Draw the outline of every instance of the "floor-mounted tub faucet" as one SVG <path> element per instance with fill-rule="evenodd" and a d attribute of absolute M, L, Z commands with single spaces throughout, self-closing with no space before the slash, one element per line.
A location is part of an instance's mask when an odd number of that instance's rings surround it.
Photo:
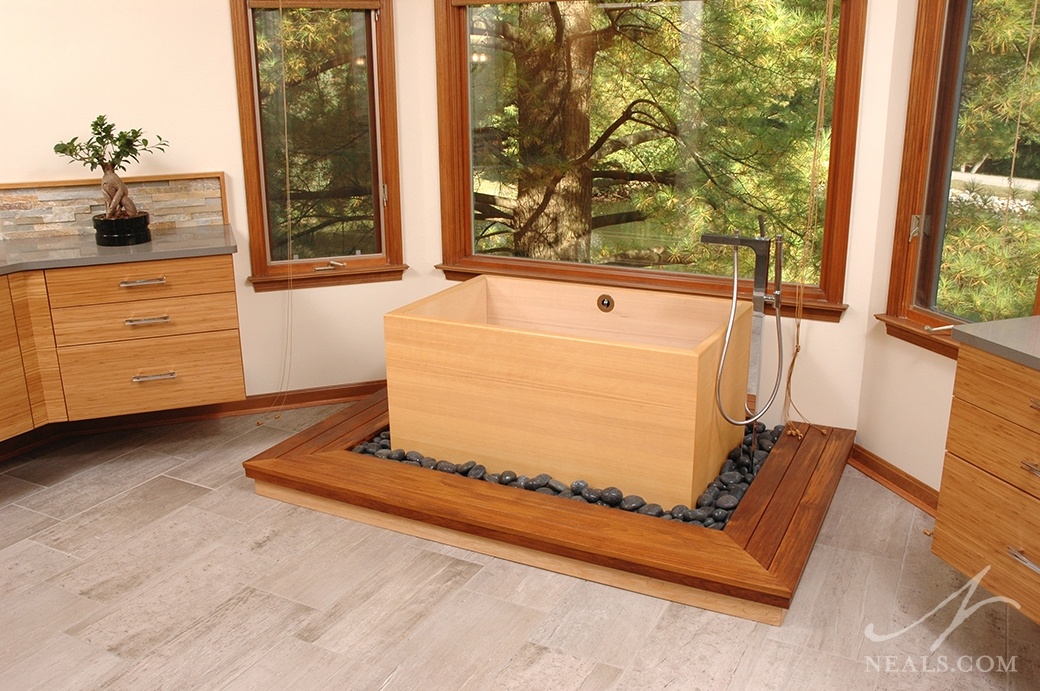
<path fill-rule="evenodd" d="M 703 243 L 733 245 L 734 263 L 732 302 L 730 315 L 716 382 L 716 402 L 724 418 L 733 425 L 742 425 L 754 422 L 761 418 L 774 401 L 779 388 L 781 377 L 782 348 L 780 315 L 782 272 L 782 237 L 778 235 L 772 239 L 765 237 L 763 218 L 759 216 L 759 237 L 743 237 L 739 235 L 703 234 L 700 239 Z M 731 418 L 723 408 L 721 400 L 720 382 L 735 316 L 738 279 L 737 254 L 740 247 L 750 247 L 755 253 L 755 263 L 753 280 L 751 336 L 747 393 L 756 400 L 757 412 L 751 410 L 745 405 L 746 420 Z M 776 381 L 772 393 L 764 406 L 758 407 L 758 391 L 760 380 L 762 340 L 762 324 L 767 301 L 775 310 L 777 328 L 778 356 Z M 771 247 L 775 247 L 774 278 L 774 289 L 772 295 L 766 295 L 768 280 Z"/>

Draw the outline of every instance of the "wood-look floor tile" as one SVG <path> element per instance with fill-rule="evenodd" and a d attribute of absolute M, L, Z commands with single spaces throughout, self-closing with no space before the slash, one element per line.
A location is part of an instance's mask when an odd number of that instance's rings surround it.
<path fill-rule="evenodd" d="M 633 661 L 617 684 L 616 689 L 723 689 L 735 675 L 751 644 L 758 626 L 755 622 L 672 603 L 668 605 L 657 624 L 634 651 Z"/>
<path fill-rule="evenodd" d="M 43 583 L 0 598 L 0 671 L 9 668 L 23 656 L 32 652 L 43 642 L 86 617 L 101 605 L 48 584 Z"/>
<path fill-rule="evenodd" d="M 88 557 L 131 536 L 152 522 L 189 503 L 210 490 L 165 476 L 159 476 L 107 501 L 37 534 L 33 539 L 55 549 L 83 558 Z"/>
<path fill-rule="evenodd" d="M 855 660 L 862 660 L 862 654 L 872 647 L 864 632 L 869 623 L 886 625 L 893 615 L 901 567 L 901 560 L 883 558 L 863 553 L 817 545 L 811 555 L 789 611 L 781 627 L 772 627 L 769 638 L 787 643 L 818 650 Z"/>
<path fill-rule="evenodd" d="M 409 635 L 426 620 L 440 603 L 450 597 L 464 585 L 480 567 L 471 563 L 420 550 L 410 550 L 398 553 L 388 549 L 379 562 L 381 568 L 373 569 L 363 564 L 352 582 L 352 587 L 337 601 L 319 613 L 295 635 L 301 639 L 350 658 L 356 664 L 367 664 Z"/>
<path fill-rule="evenodd" d="M 925 532 L 934 530 L 934 518 L 916 509 L 903 559 L 903 567 L 899 584 L 901 589 L 952 593 L 963 586 L 965 579 L 958 571 L 931 552 L 932 538 Z"/>
<path fill-rule="evenodd" d="M 216 538 L 222 543 L 243 548 L 257 555 L 277 561 L 283 561 L 308 548 L 329 532 L 338 530 L 344 519 L 339 517 L 279 502 L 270 509 L 247 523 L 239 523 Z"/>
<path fill-rule="evenodd" d="M 1015 691 L 1034 691 L 1040 688 L 1040 634 L 1026 638 L 1011 638 L 1008 642 L 1008 650 L 1005 664 L 1008 668 L 1008 688 Z"/>
<path fill-rule="evenodd" d="M 772 640 L 767 640 L 747 680 L 738 685 L 730 684 L 729 690 L 766 691 L 833 691 L 838 688 L 844 691 L 867 691 L 872 690 L 878 673 L 864 661 L 858 661 Z"/>
<path fill-rule="evenodd" d="M 0 597 L 16 592 L 41 583 L 56 574 L 76 566 L 81 560 L 37 543 L 31 540 L 25 539 L 0 550 Z"/>
<path fill-rule="evenodd" d="M 466 585 L 467 589 L 493 596 L 510 602 L 545 611 L 549 611 L 555 607 L 564 594 L 581 581 L 576 578 L 500 559 L 493 559 L 478 572 Z"/>
<path fill-rule="evenodd" d="M 333 404 L 310 407 L 295 408 L 272 412 L 256 416 L 259 424 L 290 432 L 294 434 L 304 430 L 353 405 L 353 402 L 343 404 Z"/>
<path fill-rule="evenodd" d="M 842 476 L 816 543 L 891 559 L 902 559 L 915 511 L 914 507 L 879 484 L 865 477 Z"/>
<path fill-rule="evenodd" d="M 31 495 L 44 489 L 44 486 L 33 483 L 4 474 L 0 474 L 0 507 L 23 500 Z"/>
<path fill-rule="evenodd" d="M 941 688 L 932 685 L 935 678 L 947 679 L 948 688 L 978 689 L 1005 688 L 1008 675 L 996 670 L 987 673 L 983 671 L 938 673 L 934 670 L 955 666 L 957 660 L 994 659 L 1007 656 L 1007 605 L 1001 602 L 992 602 L 982 605 L 965 618 L 962 613 L 993 597 L 981 587 L 966 601 L 967 591 L 925 590 L 906 590 L 901 588 L 897 595 L 897 604 L 889 624 L 874 627 L 874 635 L 887 638 L 865 652 L 865 656 L 876 661 L 883 669 L 894 670 L 878 674 L 878 688 L 893 689 L 928 688 Z"/>
<path fill-rule="evenodd" d="M 125 432 L 98 434 L 85 437 L 61 439 L 33 452 L 28 456 L 25 463 L 6 471 L 7 475 L 43 486 L 49 486 L 61 482 L 89 469 L 123 455 L 128 452 L 141 447 L 147 437 L 147 432 L 142 430 L 134 430 Z"/>
<path fill-rule="evenodd" d="M 395 644 L 369 648 L 371 661 L 364 664 L 350 664 L 325 685 L 324 689 L 450 689 L 461 691 L 486 688 L 489 682 L 500 675 L 510 659 L 538 624 L 545 613 L 459 588 L 441 601 L 435 610 L 417 620 Z"/>
<path fill-rule="evenodd" d="M 177 466 L 165 473 L 169 476 L 209 488 L 218 488 L 227 483 L 240 478 L 243 473 L 242 463 L 287 438 L 290 433 L 267 427 L 257 427 L 226 443 L 211 449 L 200 455 Z"/>
<path fill-rule="evenodd" d="M 149 480 L 182 462 L 175 458 L 165 454 L 138 449 L 84 471 L 68 479 L 53 485 L 18 502 L 20 506 L 63 520 L 103 502 Z"/>
<path fill-rule="evenodd" d="M 244 416 L 234 416 L 165 425 L 160 427 L 151 428 L 144 440 L 146 447 L 151 450 L 161 452 L 184 460 L 193 460 L 233 441 L 257 427 L 257 416 L 248 415 Z"/>
<path fill-rule="evenodd" d="M 144 689 L 163 689 L 218 688 L 232 680 L 264 657 L 280 640 L 297 629 L 312 613 L 311 608 L 247 587 L 240 590 L 193 624 L 121 674 L 108 680 L 104 688 L 137 690 Z"/>
<path fill-rule="evenodd" d="M 215 537 L 228 529 L 232 522 L 225 518 L 187 506 L 178 509 L 144 527 L 138 532 L 82 561 L 75 566 L 53 576 L 49 582 L 70 591 L 100 602 L 111 602 L 128 595 L 143 587 L 164 571 L 190 558 L 195 554 L 217 543 Z"/>
<path fill-rule="evenodd" d="M 563 596 L 530 639 L 534 643 L 577 656 L 596 660 L 612 666 L 625 668 L 631 663 L 635 651 L 653 628 L 668 605 L 667 601 L 581 580 Z"/>
<path fill-rule="evenodd" d="M 0 672 L 0 688 L 21 691 L 50 691 L 61 689 L 70 691 L 95 688 L 126 664 L 119 657 L 69 636 L 59 633 L 43 641 L 32 651 L 24 656 L 16 663 Z"/>
<path fill-rule="evenodd" d="M 349 663 L 346 659 L 321 648 L 290 636 L 281 640 L 259 660 L 220 687 L 220 691 L 255 691 L 259 689 L 283 689 L 295 691 L 309 691 L 321 688 L 333 675 Z"/>
<path fill-rule="evenodd" d="M 11 504 L 0 508 L 0 549 L 5 548 L 55 525 L 58 521 L 52 517 Z"/>
<path fill-rule="evenodd" d="M 383 574 L 416 556 L 419 550 L 410 537 L 347 520 L 341 520 L 333 529 L 318 536 L 317 540 L 307 548 L 296 552 L 292 558 L 283 561 L 251 584 L 258 588 L 321 610 L 334 606 L 336 602 L 356 591 L 358 584 L 375 574 Z"/>
<path fill-rule="evenodd" d="M 152 579 L 145 586 L 66 631 L 86 642 L 105 649 L 126 659 L 140 659 L 213 611 L 243 588 L 246 582 L 255 579 L 258 573 L 258 564 L 255 558 L 222 545 L 212 545 Z"/>
<path fill-rule="evenodd" d="M 621 669 L 547 648 L 533 643 L 524 643 L 493 678 L 489 679 L 484 687 L 490 691 L 533 691 L 551 688 L 555 691 L 604 691 L 615 688 L 615 684 L 622 673 Z"/>
<path fill-rule="evenodd" d="M 242 522 L 248 522 L 256 519 L 279 504 L 277 500 L 267 498 L 256 493 L 254 481 L 242 474 L 209 493 L 192 502 L 191 506 Z"/>

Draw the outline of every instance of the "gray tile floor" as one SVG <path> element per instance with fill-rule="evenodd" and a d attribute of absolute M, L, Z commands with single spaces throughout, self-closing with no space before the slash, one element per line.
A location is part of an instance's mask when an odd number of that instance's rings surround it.
<path fill-rule="evenodd" d="M 854 470 L 846 470 L 785 624 L 772 627 L 647 597 L 405 536 L 259 497 L 243 474 L 240 462 L 328 415 L 334 408 L 311 408 L 64 440 L 0 465 L 0 689 L 592 689 L 1040 689 L 1040 628 L 1003 602 L 982 603 L 991 596 L 980 589 L 965 601 L 971 584 L 929 552 L 930 518 Z"/>

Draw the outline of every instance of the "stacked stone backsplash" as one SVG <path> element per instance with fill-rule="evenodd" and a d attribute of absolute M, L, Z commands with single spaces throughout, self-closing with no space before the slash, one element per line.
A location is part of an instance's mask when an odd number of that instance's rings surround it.
<path fill-rule="evenodd" d="M 105 212 L 105 204 L 99 178 L 91 183 L 50 183 L 20 187 L 0 184 L 0 240 L 7 240 L 93 234 L 92 216 Z M 139 210 L 150 212 L 151 230 L 204 225 L 221 225 L 226 223 L 221 174 L 163 180 L 142 180 L 124 179 Z"/>

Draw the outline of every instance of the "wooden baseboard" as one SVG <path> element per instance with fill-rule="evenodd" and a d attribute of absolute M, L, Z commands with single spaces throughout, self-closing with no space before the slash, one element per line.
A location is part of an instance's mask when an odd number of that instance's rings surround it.
<path fill-rule="evenodd" d="M 386 384 L 384 379 L 330 387 L 321 387 L 249 396 L 239 401 L 86 420 L 52 423 L 0 442 L 0 462 L 43 445 L 66 437 L 192 421 L 258 413 L 302 407 L 346 403 L 356 401 L 384 388 Z"/>
<path fill-rule="evenodd" d="M 938 500 L 938 491 L 929 486 L 871 452 L 856 444 L 853 448 L 848 464 L 914 505 L 931 516 L 935 516 Z"/>

